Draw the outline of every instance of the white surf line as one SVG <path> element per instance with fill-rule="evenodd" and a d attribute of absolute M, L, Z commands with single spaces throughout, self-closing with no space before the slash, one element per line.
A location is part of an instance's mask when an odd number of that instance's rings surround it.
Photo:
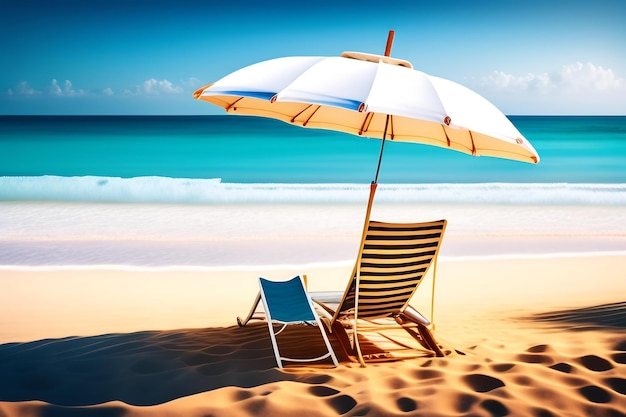
<path fill-rule="evenodd" d="M 345 260 L 341 261 L 313 263 L 252 265 L 225 265 L 221 266 L 183 265 L 151 266 L 141 266 L 118 264 L 68 265 L 0 265 L 0 271 L 83 271 L 104 270 L 138 272 L 171 272 L 175 271 L 202 272 L 224 272 L 233 271 L 254 272 L 262 270 L 299 270 L 305 273 L 307 269 L 319 269 L 343 267 L 350 267 L 354 264 L 354 260 Z M 442 262 L 472 262 L 498 260 L 533 259 L 583 258 L 594 257 L 626 256 L 626 250 L 620 251 L 574 252 L 565 252 L 538 254 L 508 254 L 461 256 L 442 256 L 438 259 Z"/>
<path fill-rule="evenodd" d="M 69 265 L 0 265 L 0 271 L 4 270 L 9 271 L 83 271 L 104 270 L 138 272 L 171 272 L 175 271 L 182 272 L 217 272 L 240 271 L 279 270 L 301 270 L 304 268 L 315 269 L 324 268 L 347 267 L 353 265 L 354 261 L 336 261 L 338 262 L 314 263 L 288 264 L 248 265 L 226 265 L 222 266 L 182 265 L 152 266 L 142 266 L 118 264 Z"/>

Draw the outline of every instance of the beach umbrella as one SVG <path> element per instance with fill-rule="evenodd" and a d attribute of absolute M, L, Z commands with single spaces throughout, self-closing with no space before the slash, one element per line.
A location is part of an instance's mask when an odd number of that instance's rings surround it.
<path fill-rule="evenodd" d="M 376 172 L 370 188 L 362 236 L 362 245 L 366 237 L 386 140 L 432 145 L 476 156 L 488 156 L 537 164 L 539 160 L 538 154 L 530 143 L 501 111 L 480 95 L 457 83 L 416 70 L 409 61 L 389 57 L 395 32 L 390 30 L 384 56 L 358 52 L 344 52 L 339 57 L 295 56 L 272 59 L 242 68 L 194 92 L 193 98 L 220 106 L 230 114 L 258 116 L 272 118 L 303 127 L 327 129 L 365 137 L 382 139 Z M 431 311 L 431 321 L 434 313 L 435 279 L 433 276 Z"/>
<path fill-rule="evenodd" d="M 366 137 L 383 139 L 375 176 L 372 183 L 366 218 L 367 222 L 376 188 L 384 146 L 387 140 L 432 145 L 476 156 L 488 156 L 532 163 L 539 163 L 539 156 L 533 147 L 502 112 L 482 96 L 455 82 L 427 74 L 413 68 L 411 62 L 389 57 L 395 31 L 390 31 L 384 56 L 355 52 L 345 52 L 335 57 L 309 56 L 295 56 L 272 59 L 247 66 L 195 91 L 194 98 L 220 106 L 230 114 L 249 115 L 273 118 L 302 127 L 328 129 Z"/>

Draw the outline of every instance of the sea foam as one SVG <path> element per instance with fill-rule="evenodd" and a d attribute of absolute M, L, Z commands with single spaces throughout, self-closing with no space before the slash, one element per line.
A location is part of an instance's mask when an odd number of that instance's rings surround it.
<path fill-rule="evenodd" d="M 85 202 L 139 203 L 202 204 L 237 204 L 241 203 L 300 204 L 343 204 L 362 203 L 369 190 L 369 184 L 344 184 L 336 183 L 310 184 L 224 183 L 219 178 L 207 179 L 176 178 L 153 176 L 127 178 L 95 176 L 83 176 L 71 177 L 47 176 L 0 177 L 0 201 L 62 201 Z M 521 183 L 479 183 L 475 184 L 379 184 L 376 203 L 506 204 L 519 205 L 585 205 L 618 206 L 626 205 L 626 184 Z"/>

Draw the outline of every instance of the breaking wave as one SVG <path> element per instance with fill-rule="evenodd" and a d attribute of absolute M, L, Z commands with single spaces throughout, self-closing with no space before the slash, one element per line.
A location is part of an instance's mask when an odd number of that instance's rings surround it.
<path fill-rule="evenodd" d="M 91 202 L 195 204 L 242 204 L 251 203 L 290 204 L 340 204 L 363 203 L 369 190 L 369 184 L 343 184 L 339 183 L 311 184 L 224 183 L 219 179 L 194 179 L 151 176 L 127 178 L 94 176 L 65 177 L 61 176 L 36 176 L 18 177 L 6 176 L 0 178 L 0 201 L 68 201 Z M 480 183 L 470 184 L 379 184 L 376 203 L 475 204 L 584 205 L 600 205 L 621 206 L 626 205 L 626 184 L 521 183 Z"/>

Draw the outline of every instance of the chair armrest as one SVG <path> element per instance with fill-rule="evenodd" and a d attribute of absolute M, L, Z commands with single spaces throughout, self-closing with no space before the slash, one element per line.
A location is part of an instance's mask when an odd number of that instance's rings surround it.
<path fill-rule="evenodd" d="M 416 309 L 409 305 L 405 309 L 401 314 L 401 317 L 406 320 L 417 324 L 421 324 L 425 326 L 430 326 L 431 322 L 420 313 Z"/>
<path fill-rule="evenodd" d="M 316 292 L 308 292 L 308 293 L 313 301 L 328 304 L 337 304 L 341 302 L 343 296 L 343 292 L 339 291 L 320 291 Z"/>

